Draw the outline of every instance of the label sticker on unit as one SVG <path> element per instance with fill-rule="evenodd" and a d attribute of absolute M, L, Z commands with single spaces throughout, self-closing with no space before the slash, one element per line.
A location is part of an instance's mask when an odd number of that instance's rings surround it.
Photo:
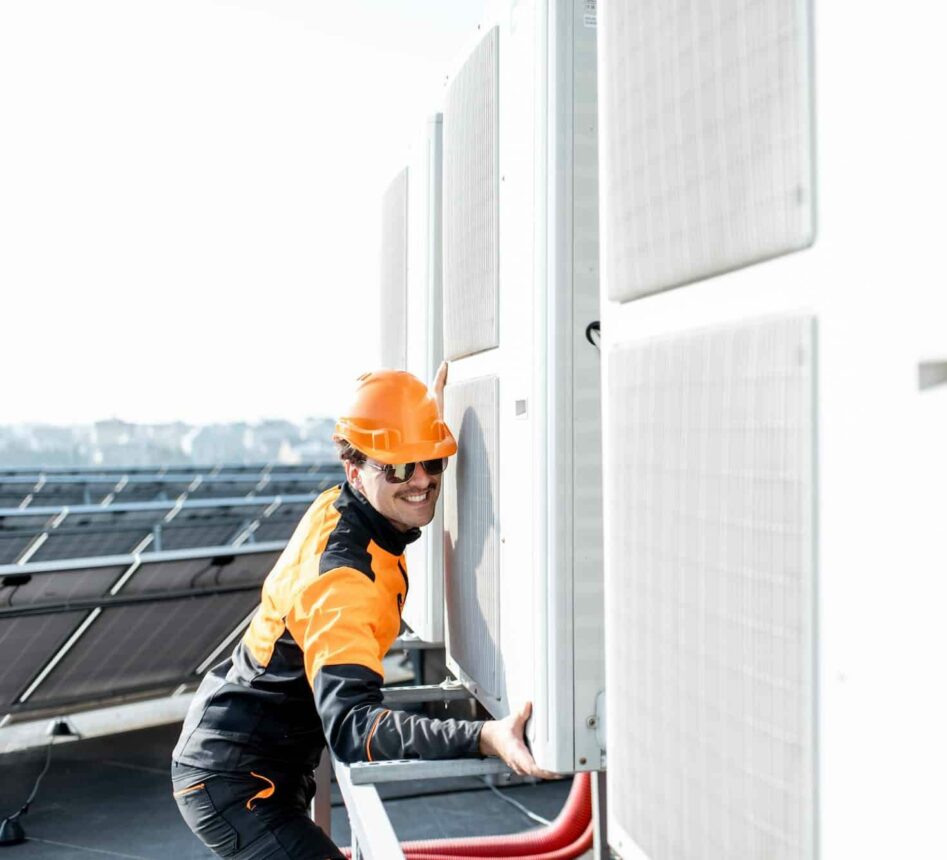
<path fill-rule="evenodd" d="M 597 28 L 597 0 L 585 0 L 585 11 L 583 17 L 583 22 L 585 27 L 594 29 Z"/>

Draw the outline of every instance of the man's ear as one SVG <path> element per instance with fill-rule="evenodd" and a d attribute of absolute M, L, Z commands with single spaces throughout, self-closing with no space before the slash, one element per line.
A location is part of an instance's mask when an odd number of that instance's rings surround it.
<path fill-rule="evenodd" d="M 345 460 L 343 463 L 347 480 L 351 485 L 357 489 L 361 489 L 362 483 L 360 477 L 360 470 L 359 466 L 350 460 Z"/>

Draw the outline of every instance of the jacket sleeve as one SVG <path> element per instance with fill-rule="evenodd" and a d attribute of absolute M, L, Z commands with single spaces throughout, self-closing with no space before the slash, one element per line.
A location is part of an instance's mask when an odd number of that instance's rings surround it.
<path fill-rule="evenodd" d="M 338 568 L 320 576 L 296 600 L 286 622 L 290 632 L 303 649 L 307 675 L 312 684 L 316 705 L 330 749 L 337 758 L 346 763 L 392 759 L 474 757 L 479 755 L 480 721 L 437 720 L 384 708 L 381 690 L 383 681 L 382 656 L 383 647 L 378 638 L 376 621 L 383 610 L 374 584 L 365 574 L 350 568 Z"/>

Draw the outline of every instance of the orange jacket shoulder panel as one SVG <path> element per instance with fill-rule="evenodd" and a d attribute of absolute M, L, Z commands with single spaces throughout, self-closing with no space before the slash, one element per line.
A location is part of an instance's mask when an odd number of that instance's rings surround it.
<path fill-rule="evenodd" d="M 383 676 L 382 659 L 387 647 L 383 649 L 379 634 L 386 613 L 381 601 L 382 593 L 374 582 L 363 573 L 352 568 L 340 567 L 316 577 L 298 592 L 286 620 L 289 631 L 303 651 L 307 676 L 312 684 L 316 674 L 323 665 L 358 664 Z"/>
<path fill-rule="evenodd" d="M 318 575 L 318 557 L 339 520 L 339 512 L 332 506 L 340 492 L 340 487 L 335 487 L 323 493 L 313 503 L 304 515 L 283 552 L 266 578 L 262 589 L 261 603 L 243 638 L 244 643 L 260 666 L 268 666 L 277 641 L 285 629 L 285 620 L 296 591 Z"/>

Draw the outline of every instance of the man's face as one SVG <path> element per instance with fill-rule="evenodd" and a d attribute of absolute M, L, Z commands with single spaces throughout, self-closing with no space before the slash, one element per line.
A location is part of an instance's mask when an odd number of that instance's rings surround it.
<path fill-rule="evenodd" d="M 401 531 L 426 525 L 433 519 L 443 474 L 434 476 L 428 475 L 421 464 L 417 463 L 412 477 L 403 483 L 387 483 L 384 471 L 375 466 L 381 466 L 370 461 L 357 466 L 347 461 L 344 466 L 348 480 L 369 502 L 373 507 Z"/>

